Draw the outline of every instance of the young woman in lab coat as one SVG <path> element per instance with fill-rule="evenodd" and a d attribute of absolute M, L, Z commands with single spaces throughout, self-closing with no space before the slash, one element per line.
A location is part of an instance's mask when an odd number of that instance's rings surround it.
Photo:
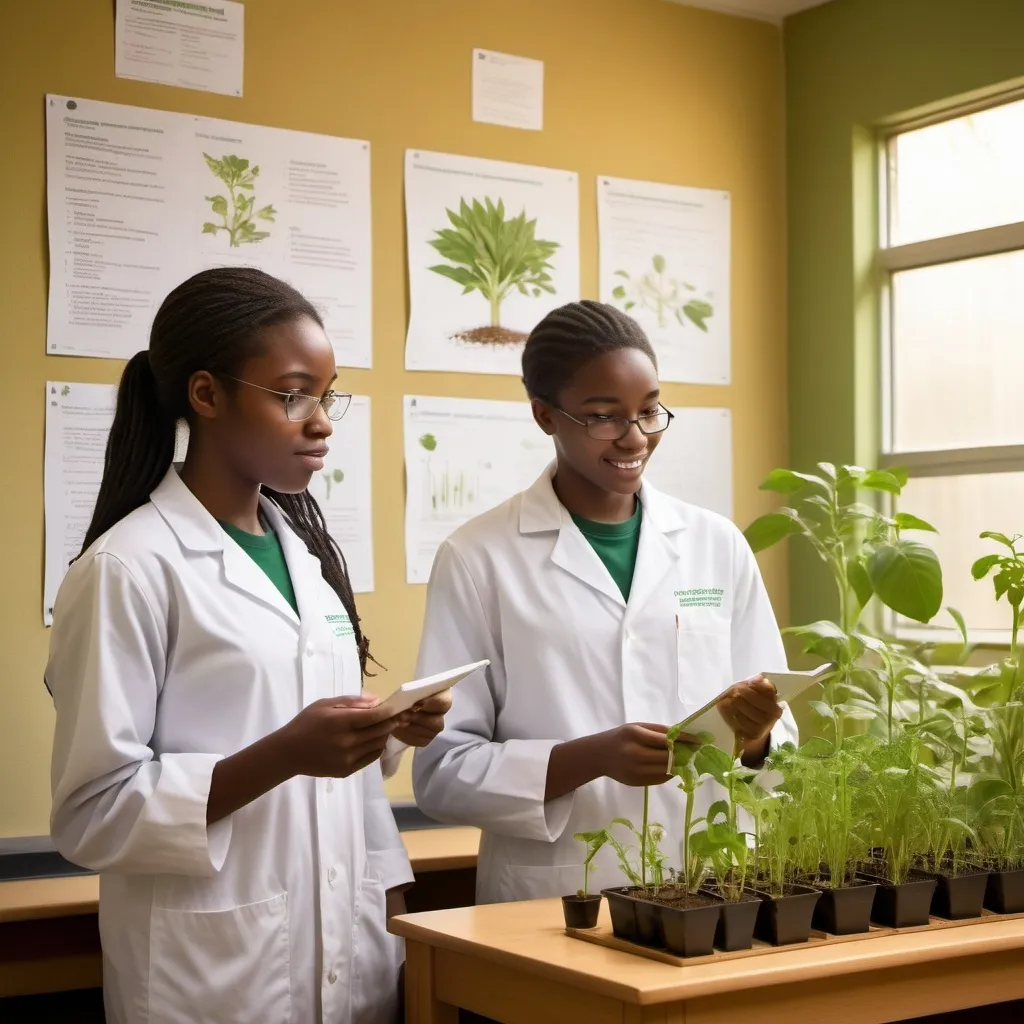
<path fill-rule="evenodd" d="M 523 378 L 537 425 L 554 440 L 555 462 L 532 487 L 460 528 L 438 549 L 430 581 L 418 672 L 430 673 L 450 664 L 488 658 L 490 667 L 457 685 L 441 737 L 415 755 L 413 774 L 417 802 L 426 813 L 442 821 L 480 826 L 484 832 L 478 867 L 478 900 L 495 902 L 559 896 L 579 889 L 584 851 L 573 833 L 606 827 L 615 816 L 641 822 L 642 787 L 652 785 L 651 818 L 667 828 L 664 852 L 677 863 L 685 797 L 667 782 L 667 728 L 731 687 L 721 709 L 752 765 L 761 761 L 772 743 L 796 737 L 793 719 L 777 703 L 774 687 L 761 673 L 787 668 L 780 634 L 753 555 L 740 532 L 725 518 L 662 494 L 643 481 L 644 471 L 673 415 L 662 406 L 654 351 L 637 322 L 610 306 L 584 300 L 553 311 L 532 331 L 523 353 Z M 609 849 L 596 858 L 593 886 L 623 884 Z M 711 786 L 705 786 L 698 814 L 715 798 Z"/>
<path fill-rule="evenodd" d="M 397 1015 L 401 946 L 386 931 L 386 907 L 413 879 L 383 787 L 380 758 L 391 771 L 404 744 L 425 744 L 440 730 L 448 697 L 436 698 L 411 714 L 383 721 L 361 686 L 370 648 L 362 632 L 344 562 L 306 485 L 323 466 L 329 439 L 352 396 L 335 391 L 335 356 L 316 309 L 291 287 L 254 269 L 205 270 L 170 293 L 155 317 L 148 349 L 132 358 L 123 372 L 98 500 L 81 557 L 71 566 L 56 603 L 46 681 L 56 705 L 51 831 L 58 850 L 72 862 L 101 872 L 99 913 L 108 1024 L 314 1024 L 389 1024 Z M 183 419 L 191 427 L 187 456 L 181 469 L 173 465 L 176 425 Z"/>

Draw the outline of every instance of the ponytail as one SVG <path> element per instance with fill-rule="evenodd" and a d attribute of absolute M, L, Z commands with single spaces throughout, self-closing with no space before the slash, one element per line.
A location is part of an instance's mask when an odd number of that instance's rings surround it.
<path fill-rule="evenodd" d="M 148 351 L 141 351 L 131 358 L 125 368 L 119 385 L 115 415 L 106 448 L 102 481 L 93 515 L 83 543 L 82 553 L 120 520 L 147 502 L 152 492 L 162 480 L 172 462 L 175 448 L 176 417 L 161 406 Z"/>

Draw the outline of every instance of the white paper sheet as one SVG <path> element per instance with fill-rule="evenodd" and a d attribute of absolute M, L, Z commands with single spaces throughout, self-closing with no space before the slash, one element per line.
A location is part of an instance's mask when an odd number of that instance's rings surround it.
<path fill-rule="evenodd" d="M 119 77 L 242 97 L 244 48 L 244 4 L 229 0 L 214 0 L 210 3 L 191 2 L 183 3 L 178 0 L 117 0 L 115 31 L 115 75 Z"/>
<path fill-rule="evenodd" d="M 427 583 L 436 550 L 442 541 L 465 522 L 532 485 L 554 456 L 551 440 L 535 425 L 528 402 L 517 402 L 414 396 L 404 396 L 404 441 L 406 476 L 406 518 L 405 535 L 407 583 Z"/>
<path fill-rule="evenodd" d="M 733 511 L 731 410 L 722 408 L 690 408 L 673 409 L 675 419 L 664 433 L 645 471 L 645 476 L 657 489 L 678 499 L 719 513 L 731 519 Z"/>
<path fill-rule="evenodd" d="M 730 196 L 727 192 L 598 176 L 597 181 L 601 299 L 626 310 L 645 328 L 658 354 L 660 378 L 665 381 L 728 385 L 730 378 Z"/>
<path fill-rule="evenodd" d="M 473 49 L 473 121 L 515 128 L 539 131 L 543 129 L 543 88 L 544 66 L 542 61 L 481 49 Z"/>
<path fill-rule="evenodd" d="M 168 291 L 199 270 L 220 265 L 254 265 L 293 284 L 320 309 L 340 366 L 371 366 L 370 154 L 366 142 L 49 95 L 47 102 L 47 189 L 50 265 L 47 353 L 126 359 L 147 346 L 151 318 Z"/>
<path fill-rule="evenodd" d="M 580 298 L 578 176 L 572 172 L 421 151 L 406 152 L 405 181 L 411 310 L 406 349 L 406 369 L 520 375 L 522 346 L 529 332 L 551 309 Z M 471 286 L 473 281 L 487 281 L 493 265 L 461 263 L 458 253 L 443 252 L 430 243 L 436 242 L 444 248 L 457 234 L 451 217 L 461 218 L 463 201 L 469 206 L 473 222 L 485 221 L 485 234 L 508 239 L 515 228 L 497 226 L 524 215 L 536 242 L 554 242 L 555 249 L 535 249 L 543 265 L 535 266 L 536 278 L 520 262 L 518 275 L 494 287 L 484 283 L 484 292 Z M 488 222 L 487 202 L 494 210 Z M 507 254 L 508 241 L 500 250 Z"/>
<path fill-rule="evenodd" d="M 354 593 L 373 592 L 374 586 L 371 498 L 371 405 L 369 396 L 354 395 L 348 411 L 342 420 L 335 424 L 335 432 L 328 442 L 330 449 L 323 472 L 314 475 L 309 490 L 321 506 L 330 533 L 345 556 Z"/>
<path fill-rule="evenodd" d="M 45 625 L 52 625 L 52 609 L 61 583 L 72 560 L 78 555 L 92 516 L 102 476 L 107 439 L 113 419 L 117 388 L 113 385 L 60 382 L 46 382 L 46 397 L 44 473 L 44 511 L 45 533 L 43 615 Z"/>

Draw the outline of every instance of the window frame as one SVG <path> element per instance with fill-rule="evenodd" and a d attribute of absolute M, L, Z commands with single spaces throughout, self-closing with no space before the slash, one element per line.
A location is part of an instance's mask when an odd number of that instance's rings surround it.
<path fill-rule="evenodd" d="M 910 477 L 947 477 L 988 475 L 1024 471 L 1024 444 L 900 451 L 894 445 L 895 376 L 893 362 L 896 340 L 894 336 L 892 290 L 893 274 L 903 271 L 1024 250 L 1024 221 L 896 245 L 890 245 L 898 169 L 894 155 L 895 140 L 908 132 L 1024 100 L 1024 89 L 1020 87 L 971 102 L 948 106 L 925 116 L 888 123 L 878 132 L 878 234 L 876 253 L 879 307 L 879 437 L 878 466 L 885 468 L 902 467 Z M 897 615 L 886 608 L 884 618 L 885 631 L 899 640 L 943 642 L 959 636 L 957 629 L 938 619 L 936 625 L 901 623 Z M 972 642 L 983 648 L 1001 648 L 1010 646 L 1010 628 L 1003 630 L 972 630 Z"/>

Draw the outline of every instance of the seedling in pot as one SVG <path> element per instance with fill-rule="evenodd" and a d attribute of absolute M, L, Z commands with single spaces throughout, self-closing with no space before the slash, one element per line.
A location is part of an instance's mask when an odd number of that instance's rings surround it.
<path fill-rule="evenodd" d="M 589 895 L 588 886 L 593 859 L 601 849 L 611 841 L 611 836 L 606 829 L 575 833 L 573 838 L 586 845 L 587 850 L 584 862 L 584 872 L 583 887 L 574 895 L 567 895 L 562 898 L 566 928 L 591 928 L 596 925 L 601 901 L 601 895 Z"/>

